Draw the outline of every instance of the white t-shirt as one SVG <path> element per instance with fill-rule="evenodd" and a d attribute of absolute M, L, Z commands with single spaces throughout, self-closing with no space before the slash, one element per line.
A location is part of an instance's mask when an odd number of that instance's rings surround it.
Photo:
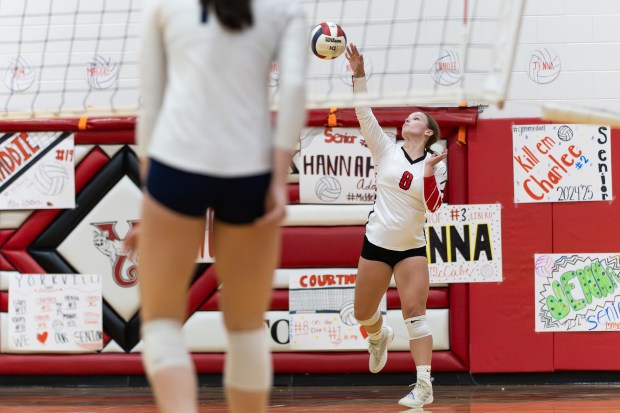
<path fill-rule="evenodd" d="M 234 32 L 224 28 L 220 23 L 212 7 L 208 12 L 207 23 L 201 23 L 202 9 L 199 0 L 146 0 L 145 4 L 140 62 L 141 102 L 137 137 L 139 155 L 151 157 L 172 167 L 189 172 L 226 177 L 256 175 L 271 170 L 273 145 L 294 151 L 305 119 L 305 78 L 308 32 L 302 8 L 297 0 L 252 0 L 254 24 L 249 28 Z M 279 64 L 279 108 L 275 131 L 272 131 L 268 79 L 274 60 Z"/>
<path fill-rule="evenodd" d="M 377 176 L 377 190 L 375 202 L 366 225 L 366 236 L 372 244 L 391 250 L 400 251 L 426 246 L 424 227 L 426 221 L 426 211 L 438 209 L 442 196 L 424 198 L 424 164 L 432 154 L 428 153 L 417 159 L 411 159 L 401 146 L 392 141 L 383 131 L 369 107 L 356 107 L 355 111 L 360 124 L 362 133 L 371 152 L 376 166 Z M 447 169 L 442 161 L 433 167 L 436 186 L 441 195 L 447 179 Z M 355 91 L 366 92 L 365 78 L 353 78 Z"/>

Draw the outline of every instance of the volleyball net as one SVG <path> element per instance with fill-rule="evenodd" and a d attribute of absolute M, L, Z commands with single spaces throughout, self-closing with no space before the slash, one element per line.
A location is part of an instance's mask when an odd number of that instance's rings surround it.
<path fill-rule="evenodd" d="M 302 0 L 310 28 L 323 21 L 334 21 L 343 28 L 349 41 L 355 43 L 364 52 L 370 93 L 361 97 L 377 107 L 408 104 L 453 103 L 468 101 L 501 104 L 506 97 L 524 0 Z M 0 2 L 0 66 L 2 82 L 0 86 L 0 103 L 3 118 L 44 118 L 136 114 L 139 103 L 138 57 L 140 42 L 142 0 L 13 0 Z M 355 103 L 351 90 L 351 70 L 344 55 L 328 62 L 310 55 L 307 82 L 309 93 L 308 108 L 346 107 Z M 275 61 L 268 82 L 275 108 L 278 100 L 278 65 Z"/>

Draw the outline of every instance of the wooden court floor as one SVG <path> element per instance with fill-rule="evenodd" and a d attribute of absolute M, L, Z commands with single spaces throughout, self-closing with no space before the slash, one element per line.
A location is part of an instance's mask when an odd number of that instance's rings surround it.
<path fill-rule="evenodd" d="M 457 386 L 434 386 L 435 402 L 423 409 L 406 409 L 396 403 L 407 391 L 407 387 L 398 386 L 372 387 L 363 386 L 279 387 L 274 388 L 269 412 L 318 412 L 358 413 L 365 412 L 502 413 L 543 413 L 580 412 L 620 413 L 620 385 L 565 384 L 561 385 L 527 385 L 495 386 L 479 385 Z M 151 395 L 148 388 L 140 387 L 0 387 L 0 413 L 27 412 L 32 413 L 45 412 L 72 413 L 76 412 L 91 413 L 116 412 L 139 413 L 156 412 Z M 200 392 L 200 412 L 226 412 L 221 387 L 201 387 Z"/>

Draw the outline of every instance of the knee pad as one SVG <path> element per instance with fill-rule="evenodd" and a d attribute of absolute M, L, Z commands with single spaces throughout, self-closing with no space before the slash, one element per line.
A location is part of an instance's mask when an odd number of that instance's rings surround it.
<path fill-rule="evenodd" d="M 381 317 L 381 313 L 378 308 L 376 312 L 370 319 L 366 320 L 362 320 L 356 319 L 359 324 L 363 326 L 369 326 L 373 325 L 377 323 Z"/>
<path fill-rule="evenodd" d="M 181 323 L 172 319 L 156 319 L 142 324 L 142 336 L 143 342 L 142 359 L 146 374 L 151 377 L 160 370 L 172 367 L 185 367 L 193 370 L 194 367 L 186 347 L 183 336 Z"/>
<path fill-rule="evenodd" d="M 251 391 L 256 392 L 269 390 L 272 384 L 273 376 L 273 371 L 268 340 L 265 330 L 262 326 L 259 330 L 228 332 L 228 351 L 226 357 L 224 372 L 224 385 L 233 388 L 244 391 Z"/>
<path fill-rule="evenodd" d="M 407 328 L 410 340 L 414 340 L 422 338 L 428 336 L 432 334 L 429 326 L 427 322 L 426 315 L 422 315 L 405 319 L 405 323 Z"/>

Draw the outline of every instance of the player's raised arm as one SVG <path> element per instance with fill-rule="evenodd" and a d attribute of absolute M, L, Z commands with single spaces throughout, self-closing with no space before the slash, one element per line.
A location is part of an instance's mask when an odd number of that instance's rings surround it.
<path fill-rule="evenodd" d="M 356 106 L 355 110 L 363 135 L 370 150 L 375 158 L 385 151 L 393 142 L 389 138 L 383 131 L 369 106 Z M 350 43 L 345 50 L 345 55 L 353 72 L 353 85 L 354 93 L 364 93 L 367 91 L 366 84 L 364 62 L 364 57 L 358 50 L 356 44 Z"/>

